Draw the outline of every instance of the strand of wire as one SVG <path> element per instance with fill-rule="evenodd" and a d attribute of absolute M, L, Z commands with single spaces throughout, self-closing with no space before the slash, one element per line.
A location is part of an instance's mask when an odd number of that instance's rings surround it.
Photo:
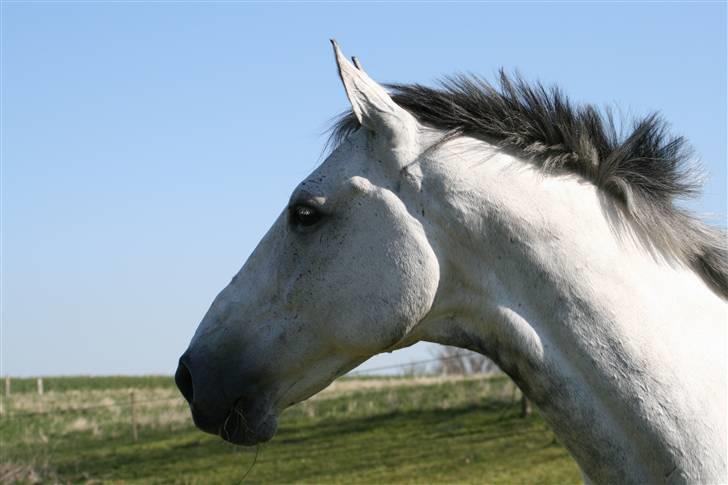
<path fill-rule="evenodd" d="M 49 411 L 39 411 L 16 413 L 9 413 L 4 416 L 8 418 L 17 418 L 56 414 L 82 413 L 88 411 L 106 408 L 125 407 L 131 407 L 131 402 L 118 402 L 118 403 L 70 408 L 59 408 Z M 169 402 L 174 401 L 183 402 L 181 396 L 180 397 L 157 399 L 153 399 L 141 401 L 137 401 L 133 404 L 136 406 L 150 403 Z"/>
<path fill-rule="evenodd" d="M 438 357 L 430 359 L 411 362 L 404 364 L 397 364 L 378 367 L 350 372 L 345 376 L 352 376 L 365 375 L 374 372 L 396 368 L 410 368 L 422 364 L 454 359 L 467 356 L 469 353 L 465 353 L 455 354 L 451 356 L 443 357 Z"/>
<path fill-rule="evenodd" d="M 119 402 L 110 404 L 87 406 L 76 408 L 63 408 L 50 411 L 23 412 L 21 413 L 9 413 L 4 417 L 11 418 L 33 417 L 37 416 L 55 414 L 82 413 L 91 410 L 106 408 L 123 407 L 131 407 L 131 402 Z M 383 366 L 346 373 L 345 377 L 350 377 L 370 375 L 371 373 L 386 370 L 402 368 L 411 368 L 418 365 L 455 359 L 468 355 L 468 353 L 462 353 L 444 357 L 440 357 L 401 364 Z M 169 402 L 182 400 L 178 397 L 167 398 L 138 401 L 134 405 L 140 405 L 150 403 Z"/>

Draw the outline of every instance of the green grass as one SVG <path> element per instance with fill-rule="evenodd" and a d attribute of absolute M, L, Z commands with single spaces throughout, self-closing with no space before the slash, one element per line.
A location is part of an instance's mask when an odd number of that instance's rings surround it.
<path fill-rule="evenodd" d="M 3 447 L 0 474 L 14 474 L 15 481 L 147 483 L 239 483 L 247 472 L 245 483 L 393 483 L 473 482 L 482 483 L 578 483 L 581 477 L 573 461 L 537 414 L 522 420 L 511 383 L 503 378 L 433 382 L 415 385 L 405 380 L 390 380 L 377 389 L 357 390 L 357 383 L 349 380 L 344 387 L 293 407 L 283 414 L 277 436 L 269 443 L 254 449 L 236 447 L 192 428 L 184 405 L 171 388 L 139 387 L 137 393 L 140 403 L 140 441 L 132 442 L 127 390 L 120 388 L 105 390 L 88 386 L 92 390 L 52 392 L 42 397 L 31 394 L 10 396 L 0 426 Z M 16 413 L 37 412 L 39 399 L 49 409 L 80 407 L 103 403 L 107 406 L 86 411 L 22 416 Z"/>
<path fill-rule="evenodd" d="M 44 392 L 55 391 L 80 390 L 107 389 L 125 389 L 132 388 L 143 389 L 164 387 L 175 388 L 174 378 L 170 376 L 157 375 L 149 376 L 65 376 L 43 377 L 43 384 Z M 33 392 L 37 392 L 37 378 L 11 378 L 11 394 Z M 4 380 L 0 386 L 0 395 L 5 396 Z"/>

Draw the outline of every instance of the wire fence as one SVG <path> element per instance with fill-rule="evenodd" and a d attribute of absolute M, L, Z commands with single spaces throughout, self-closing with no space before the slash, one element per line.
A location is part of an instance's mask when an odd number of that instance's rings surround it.
<path fill-rule="evenodd" d="M 348 373 L 344 376 L 349 377 L 371 375 L 371 373 L 398 368 L 407 369 L 415 367 L 419 365 L 456 359 L 468 356 L 469 354 L 464 352 L 464 353 L 457 354 L 445 357 L 437 357 L 429 359 L 411 362 L 403 364 L 397 364 L 377 367 L 354 371 Z"/>
<path fill-rule="evenodd" d="M 170 398 L 150 399 L 139 401 L 135 400 L 133 396 L 133 390 L 130 390 L 132 397 L 129 401 L 109 403 L 87 406 L 68 408 L 59 407 L 43 411 L 15 412 L 6 412 L 0 413 L 0 423 L 5 419 L 28 418 L 51 415 L 68 414 L 76 413 L 81 414 L 102 409 L 117 408 L 134 408 L 140 405 L 167 402 L 181 402 L 182 397 L 180 396 Z M 375 372 L 398 369 L 412 369 L 422 365 L 462 358 L 468 356 L 469 352 L 465 352 L 442 357 L 438 357 L 405 363 L 382 366 L 359 370 L 347 373 L 344 377 L 376 376 Z M 6 388 L 6 399 L 9 394 L 7 386 Z"/>
<path fill-rule="evenodd" d="M 119 402 L 100 405 L 87 406 L 70 408 L 55 408 L 51 410 L 45 411 L 19 412 L 7 413 L 4 416 L 8 418 L 20 418 L 35 417 L 47 415 L 53 415 L 77 413 L 82 414 L 89 411 L 93 411 L 101 409 L 105 409 L 122 407 L 130 407 L 143 404 L 179 401 L 181 400 L 181 395 L 180 397 L 146 400 L 133 402 Z"/>
<path fill-rule="evenodd" d="M 167 382 L 163 388 L 147 388 L 142 384 L 136 391 L 141 400 L 129 399 L 133 389 L 119 387 L 110 389 L 85 387 L 95 392 L 90 394 L 72 389 L 52 390 L 39 397 L 33 392 L 17 392 L 9 396 L 28 406 L 38 406 L 42 411 L 6 412 L 0 419 L 0 434 L 5 442 L 6 455 L 9 465 L 4 469 L 0 468 L 0 484 L 12 474 L 25 472 L 21 465 L 35 466 L 51 482 L 55 481 L 55 460 L 66 455 L 56 450 L 84 447 L 85 453 L 92 448 L 107 446 L 100 444 L 103 440 L 128 447 L 124 453 L 135 453 L 164 436 L 166 441 L 170 433 L 191 431 L 191 420 L 183 397 Z M 461 378 L 449 379 L 432 373 L 419 382 L 425 386 L 442 384 L 448 386 L 437 390 L 426 388 L 405 390 L 419 385 L 406 379 L 391 379 L 392 375 L 384 375 L 384 379 L 341 381 L 342 386 L 321 400 L 304 403 L 290 414 L 288 424 L 295 423 L 297 433 L 312 423 L 326 427 L 334 420 L 339 420 L 345 428 L 349 423 L 368 422 L 374 417 L 390 416 L 396 413 L 404 419 L 419 419 L 417 413 L 443 412 L 442 417 L 459 416 L 462 411 L 483 413 L 475 416 L 488 416 L 488 424 L 515 418 L 518 394 L 505 376 L 471 376 L 476 385 L 460 386 Z M 426 359 L 400 364 L 378 366 L 349 373 L 346 377 L 356 377 L 389 370 L 394 371 L 465 357 L 468 352 L 444 357 Z M 290 460 L 312 460 L 310 445 L 282 448 L 285 457 Z M 66 396 L 88 396 L 109 401 L 71 407 L 74 403 Z M 198 439 L 178 442 L 174 447 L 200 447 Z M 122 408 L 123 412 L 104 413 L 103 409 Z M 169 422 L 159 419 L 168 411 L 172 417 Z M 328 447 L 312 439 L 311 446 Z M 70 415 L 66 418 L 55 420 L 53 415 Z M 524 433 L 532 433 L 533 429 L 523 426 Z M 58 406 L 42 409 L 41 405 Z"/>

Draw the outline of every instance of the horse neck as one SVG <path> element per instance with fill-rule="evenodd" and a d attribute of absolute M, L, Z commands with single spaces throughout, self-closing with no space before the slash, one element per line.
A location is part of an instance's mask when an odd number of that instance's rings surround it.
<path fill-rule="evenodd" d="M 627 223 L 615 227 L 625 216 L 592 185 L 571 176 L 546 176 L 529 164 L 498 152 L 480 141 L 462 139 L 444 146 L 437 154 L 422 162 L 425 223 L 441 263 L 441 288 L 430 315 L 419 325 L 419 338 L 478 351 L 492 358 L 536 404 L 585 472 L 594 482 L 639 482 L 725 479 L 725 406 L 726 306 L 692 271 L 645 245 L 645 238 Z"/>

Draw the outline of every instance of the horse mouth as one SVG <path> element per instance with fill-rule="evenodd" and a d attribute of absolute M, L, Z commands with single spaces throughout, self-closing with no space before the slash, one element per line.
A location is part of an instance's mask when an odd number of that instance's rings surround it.
<path fill-rule="evenodd" d="M 256 403 L 251 403 L 248 399 L 240 398 L 233 406 L 230 410 L 226 418 L 220 427 L 217 434 L 224 440 L 236 445 L 247 446 L 251 446 L 268 441 L 273 437 L 277 429 L 277 418 L 275 414 L 265 407 Z"/>

